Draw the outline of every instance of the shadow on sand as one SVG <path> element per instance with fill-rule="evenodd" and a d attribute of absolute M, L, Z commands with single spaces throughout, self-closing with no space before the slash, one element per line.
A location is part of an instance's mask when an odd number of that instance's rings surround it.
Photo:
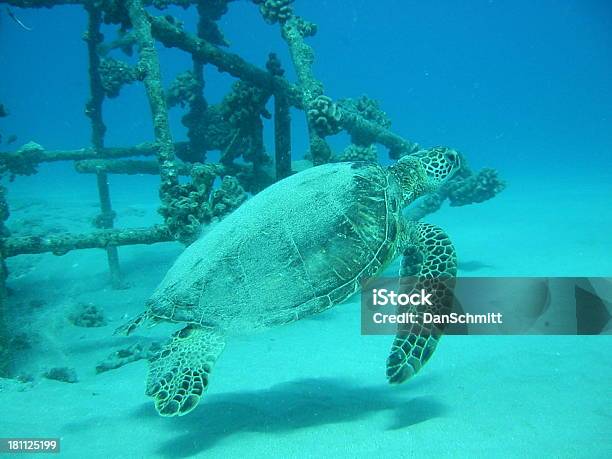
<path fill-rule="evenodd" d="M 460 271 L 472 272 L 488 268 L 494 268 L 494 266 L 475 260 L 468 260 L 466 261 L 459 261 L 458 266 Z"/>
<path fill-rule="evenodd" d="M 414 392 L 415 385 L 392 388 L 386 385 L 368 386 L 356 386 L 351 381 L 336 379 L 303 379 L 273 386 L 269 389 L 250 392 L 229 393 L 211 396 L 202 402 L 200 407 L 185 417 L 166 419 L 159 418 L 163 425 L 178 430 L 179 434 L 161 445 L 158 452 L 165 457 L 180 458 L 194 455 L 211 448 L 220 440 L 242 432 L 258 432 L 272 435 L 288 431 L 322 425 L 359 420 L 381 411 L 390 411 L 394 419 L 387 429 L 394 430 L 408 427 L 442 415 L 445 410 L 444 406 L 430 397 L 406 397 L 406 389 Z M 133 416 L 140 417 L 158 417 L 151 404 L 140 406 Z M 418 385 L 424 382 L 422 377 Z"/>

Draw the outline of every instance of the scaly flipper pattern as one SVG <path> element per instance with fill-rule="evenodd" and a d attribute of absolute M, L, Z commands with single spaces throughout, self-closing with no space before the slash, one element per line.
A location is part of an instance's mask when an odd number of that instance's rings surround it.
<path fill-rule="evenodd" d="M 401 292 L 417 292 L 423 289 L 433 294 L 431 301 L 433 306 L 420 306 L 408 311 L 398 306 L 398 312 L 416 312 L 421 319 L 424 312 L 436 314 L 449 314 L 453 305 L 453 290 L 457 269 L 455 250 L 448 236 L 436 225 L 415 222 L 409 242 L 403 252 L 400 273 L 402 280 L 400 287 Z M 416 324 L 400 324 L 387 361 L 387 378 L 390 383 L 402 383 L 418 372 L 429 359 L 436 348 L 443 331 L 443 325 L 425 324 L 420 319 Z"/>
<path fill-rule="evenodd" d="M 189 325 L 174 334 L 172 338 L 156 356 L 151 360 L 148 374 L 146 394 L 154 399 L 156 410 L 163 416 L 180 416 L 188 413 L 194 409 L 208 386 L 210 373 L 215 362 L 225 347 L 225 341 L 222 335 L 213 329 L 200 327 L 195 325 Z"/>

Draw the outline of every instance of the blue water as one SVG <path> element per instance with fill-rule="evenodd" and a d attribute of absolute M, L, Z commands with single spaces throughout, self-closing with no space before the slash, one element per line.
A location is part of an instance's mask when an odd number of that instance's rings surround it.
<path fill-rule="evenodd" d="M 612 456 L 611 337 L 447 337 L 421 375 L 399 389 L 385 384 L 384 365 L 390 337 L 360 337 L 356 299 L 321 316 L 236 342 L 218 363 L 208 399 L 191 415 L 178 419 L 159 419 L 143 391 L 146 368 L 143 360 L 96 376 L 94 364 L 126 343 L 110 335 L 125 317 L 135 315 L 182 250 L 180 243 L 120 248 L 122 271 L 130 289 L 110 290 L 103 251 L 75 251 L 64 256 L 36 255 L 8 259 L 11 327 L 28 336 L 29 348 L 20 352 L 15 374 L 28 382 L 1 382 L 0 437 L 61 437 L 65 457 L 418 457 L 435 455 L 445 457 L 608 457 Z M 507 189 L 494 199 L 478 205 L 442 209 L 427 219 L 444 227 L 458 248 L 460 274 L 482 276 L 612 276 L 612 3 L 606 0 L 482 1 L 295 1 L 295 12 L 318 25 L 318 34 L 307 40 L 317 54 L 313 71 L 333 99 L 366 95 L 377 100 L 393 122 L 392 131 L 426 147 L 446 144 L 464 153 L 473 168 L 494 167 L 507 183 Z M 35 9 L 10 8 L 33 31 L 24 31 L 9 16 L 0 8 L 0 101 L 11 113 L 0 121 L 0 151 L 12 151 L 32 139 L 49 150 L 88 147 L 91 126 L 83 111 L 89 93 L 86 48 L 81 36 L 88 22 L 83 8 L 76 6 Z M 12 214 L 6 225 L 21 230 L 38 227 L 48 231 L 89 231 L 98 198 L 93 177 L 76 174 L 71 163 L 41 164 L 38 174 L 6 183 Z M 270 51 L 279 55 L 290 81 L 296 80 L 289 53 L 277 27 L 266 24 L 250 1 L 233 1 L 219 24 L 231 45 L 229 49 L 262 68 Z M 125 146 L 153 140 L 150 110 L 141 84 L 123 87 L 118 98 L 105 101 L 106 146 Z M 158 178 L 149 176 L 109 177 L 118 227 L 145 226 L 162 221 L 156 213 Z M 76 329 L 65 321 L 65 311 L 76 303 L 99 303 L 107 311 L 108 327 Z M 210 104 L 219 102 L 235 80 L 207 65 L 205 95 Z M 159 46 L 164 83 L 191 66 L 188 55 Z M 309 146 L 304 115 L 293 109 L 292 160 L 301 160 Z M 60 366 L 76 368 L 80 382 L 70 385 L 40 377 L 46 369 Z M 162 13 L 176 15 L 191 32 L 197 20 L 194 10 L 171 7 Z M 170 111 L 173 139 L 186 140 L 181 108 Z M 340 152 L 350 138 L 343 133 L 328 139 L 334 151 Z M 273 152 L 272 126 L 265 122 L 266 150 Z M 116 26 L 102 27 L 107 40 L 116 36 Z M 379 161 L 389 163 L 384 147 L 379 147 Z M 45 301 L 42 308 L 26 308 L 34 300 Z M 5 143 L 11 133 L 18 138 L 11 146 Z"/>

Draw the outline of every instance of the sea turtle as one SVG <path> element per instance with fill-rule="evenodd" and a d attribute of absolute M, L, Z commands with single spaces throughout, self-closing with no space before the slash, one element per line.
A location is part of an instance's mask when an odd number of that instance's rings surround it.
<path fill-rule="evenodd" d="M 146 393 L 154 399 L 157 411 L 164 416 L 183 415 L 194 409 L 208 386 L 211 369 L 224 348 L 226 337 L 298 320 L 337 305 L 359 290 L 361 280 L 378 275 L 399 255 L 404 255 L 401 273 L 426 277 L 456 276 L 456 264 L 453 246 L 443 231 L 433 225 L 408 221 L 402 214 L 402 209 L 421 195 L 433 191 L 459 168 L 459 154 L 455 151 L 441 146 L 405 156 L 389 167 L 367 162 L 347 162 L 322 165 L 305 170 L 278 182 L 254 196 L 186 249 L 179 257 L 148 301 L 144 312 L 118 329 L 119 333 L 128 334 L 144 322 L 167 321 L 186 324 L 150 362 Z M 402 382 L 420 369 L 434 350 L 440 334 L 416 325 L 398 330 L 387 364 L 387 378 L 392 383 Z"/>

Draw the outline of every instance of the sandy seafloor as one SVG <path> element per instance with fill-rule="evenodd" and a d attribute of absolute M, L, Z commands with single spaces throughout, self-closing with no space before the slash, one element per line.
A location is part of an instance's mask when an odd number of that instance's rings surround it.
<path fill-rule="evenodd" d="M 147 365 L 143 360 L 97 375 L 94 366 L 114 350 L 169 333 L 169 329 L 144 330 L 129 338 L 113 337 L 112 332 L 126 317 L 136 314 L 181 249 L 177 243 L 119 249 L 124 277 L 131 289 L 110 290 L 103 251 L 76 251 L 61 257 L 50 255 L 23 256 L 9 260 L 11 297 L 10 304 L 17 330 L 28 335 L 31 348 L 19 352 L 19 372 L 35 377 L 33 383 L 0 382 L 0 437 L 61 437 L 62 457 L 223 457 L 521 457 L 612 457 L 612 336 L 445 337 L 429 364 L 413 379 L 401 386 L 389 386 L 385 379 L 385 362 L 392 337 L 360 336 L 358 297 L 321 315 L 254 336 L 231 340 L 214 370 L 209 390 L 196 411 L 182 418 L 160 418 L 143 392 Z M 463 275 L 481 276 L 543 275 L 612 275 L 612 214 L 609 209 L 610 189 L 606 181 L 546 182 L 534 179 L 512 185 L 496 199 L 480 205 L 445 209 L 427 219 L 444 227 L 457 245 Z M 75 194 L 69 183 L 49 186 L 50 174 L 19 180 L 11 188 L 10 200 L 13 210 L 9 224 L 24 234 L 31 229 L 85 231 L 97 210 L 93 177 L 81 179 L 82 193 Z M 155 178 L 111 179 L 118 226 L 144 226 L 156 220 Z M 110 323 L 102 328 L 78 328 L 65 319 L 68 310 L 78 302 L 93 303 L 103 308 Z M 67 366 L 77 370 L 79 382 L 72 384 L 40 378 L 45 368 Z"/>

